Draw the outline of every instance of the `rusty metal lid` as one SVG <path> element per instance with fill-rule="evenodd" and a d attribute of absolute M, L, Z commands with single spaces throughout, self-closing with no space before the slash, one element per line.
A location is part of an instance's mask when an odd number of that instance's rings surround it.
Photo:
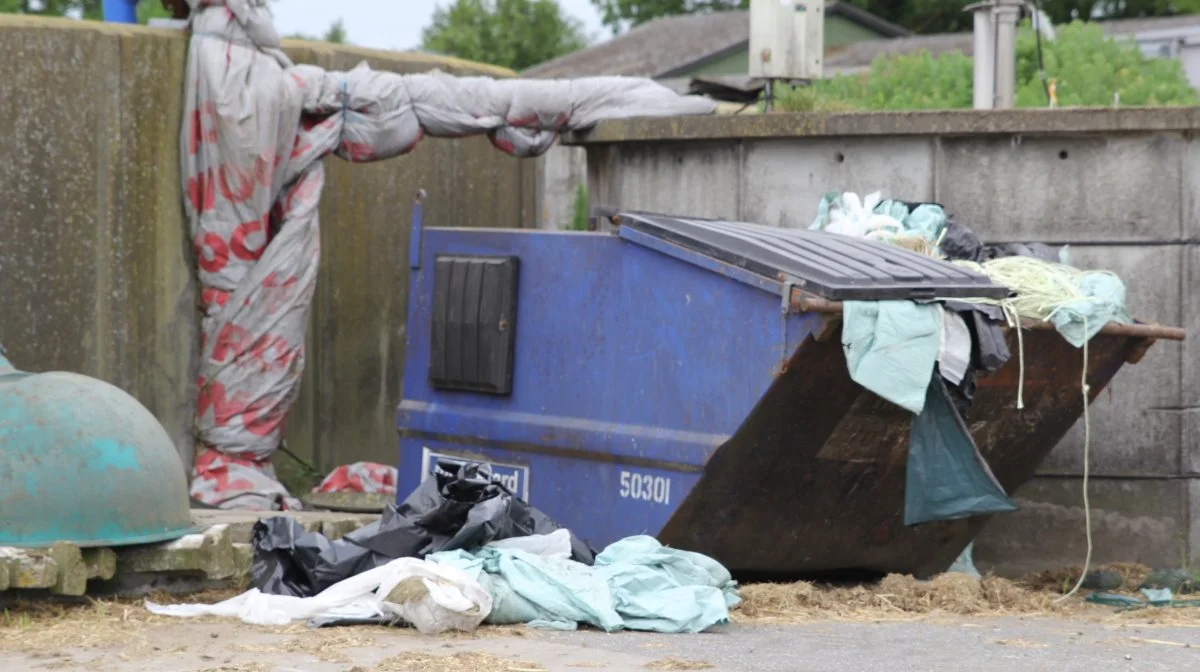
<path fill-rule="evenodd" d="M 884 243 L 821 231 L 772 227 L 748 223 L 674 216 L 640 212 L 614 211 L 620 226 L 629 228 L 772 280 L 791 279 L 806 291 L 831 300 L 891 300 L 945 298 L 1005 298 L 1010 291 L 983 275 L 944 261 Z"/>

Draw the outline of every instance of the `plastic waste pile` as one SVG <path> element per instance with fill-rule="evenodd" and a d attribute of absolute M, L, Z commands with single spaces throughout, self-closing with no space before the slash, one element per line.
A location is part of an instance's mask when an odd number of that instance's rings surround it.
<path fill-rule="evenodd" d="M 973 231 L 949 218 L 941 205 L 885 199 L 877 192 L 862 198 L 851 192 L 830 192 L 823 197 L 811 229 L 880 241 L 950 261 L 983 274 L 1014 292 L 1004 300 L 846 301 L 843 308 L 843 346 L 852 380 L 914 414 L 906 475 L 905 523 L 909 525 L 1017 510 L 977 449 L 965 423 L 973 402 L 976 375 L 996 371 L 1011 357 L 1002 328 L 1019 326 L 1021 318 L 1049 322 L 1075 347 L 1083 347 L 1108 322 L 1132 322 L 1125 308 L 1125 286 L 1117 276 L 1105 271 L 1082 271 L 1069 266 L 1067 249 L 1038 244 L 987 245 Z"/>
<path fill-rule="evenodd" d="M 282 425 L 296 396 L 305 362 L 304 340 L 319 258 L 318 208 L 324 181 L 323 159 L 330 154 L 351 162 L 376 161 L 409 153 L 423 137 L 486 135 L 499 150 L 524 158 L 549 150 L 559 133 L 590 127 L 603 119 L 713 113 L 716 104 L 701 97 L 683 97 L 647 79 L 608 77 L 563 81 L 534 81 L 457 78 L 439 73 L 408 75 L 372 71 L 364 65 L 347 72 L 328 72 L 318 67 L 295 64 L 282 52 L 267 0 L 188 0 L 192 13 L 181 146 L 185 212 L 196 251 L 203 312 L 196 423 L 198 442 L 190 496 L 206 504 L 224 508 L 293 509 L 301 506 L 276 479 L 270 458 L 279 445 Z"/>
<path fill-rule="evenodd" d="M 584 624 L 610 632 L 627 629 L 669 633 L 698 632 L 728 622 L 729 610 L 740 602 L 729 571 L 707 556 L 664 547 L 651 537 L 637 536 L 618 541 L 597 554 L 588 545 L 494 481 L 488 465 L 438 463 L 433 474 L 400 505 L 389 509 L 380 520 L 335 542 L 318 533 L 307 532 L 291 518 L 279 517 L 261 521 L 254 527 L 254 589 L 215 605 L 161 605 L 148 602 L 146 607 L 155 614 L 183 617 L 209 615 L 237 618 L 251 624 L 276 625 L 302 620 L 312 627 L 366 623 L 411 625 L 427 635 L 452 630 L 471 631 L 484 622 L 569 630 Z"/>

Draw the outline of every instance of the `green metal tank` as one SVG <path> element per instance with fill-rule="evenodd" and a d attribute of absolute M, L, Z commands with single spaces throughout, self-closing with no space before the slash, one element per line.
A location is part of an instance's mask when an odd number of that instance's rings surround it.
<path fill-rule="evenodd" d="M 193 531 L 185 470 L 172 441 L 155 417 L 133 397 L 104 381 L 66 372 L 30 373 L 15 370 L 0 349 L 0 546 L 47 547 L 58 541 L 74 542 L 82 547 L 130 545 L 171 540 Z"/>

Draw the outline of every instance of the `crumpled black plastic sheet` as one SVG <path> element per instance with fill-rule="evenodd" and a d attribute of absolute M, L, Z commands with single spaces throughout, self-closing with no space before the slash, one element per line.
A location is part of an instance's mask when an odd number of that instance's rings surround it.
<path fill-rule="evenodd" d="M 951 219 L 947 219 L 945 232 L 939 244 L 941 250 L 949 260 L 965 260 L 979 263 L 998 258 L 1016 256 L 1030 257 L 1053 263 L 1059 263 L 1062 248 L 1041 243 L 1020 243 L 986 244 L 969 228 Z"/>
<path fill-rule="evenodd" d="M 252 531 L 254 554 L 252 569 L 254 586 L 264 593 L 305 597 L 314 595 L 338 582 L 401 557 L 420 557 L 440 551 L 477 548 L 491 541 L 553 532 L 561 527 L 541 511 L 529 505 L 492 479 L 489 465 L 478 463 L 438 463 L 433 473 L 398 506 L 389 506 L 378 521 L 334 541 L 322 534 L 307 531 L 292 518 L 280 516 L 257 522 Z M 571 533 L 572 559 L 590 565 L 594 562 L 595 551 Z"/>

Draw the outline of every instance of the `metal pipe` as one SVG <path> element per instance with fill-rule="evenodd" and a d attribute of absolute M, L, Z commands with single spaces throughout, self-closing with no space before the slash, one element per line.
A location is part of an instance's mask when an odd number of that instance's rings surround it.
<path fill-rule="evenodd" d="M 973 108 L 978 109 L 993 109 L 995 100 L 995 51 L 994 28 L 991 6 L 986 3 L 972 6 L 974 14 L 974 43 Z"/>
<path fill-rule="evenodd" d="M 1015 47 L 1017 27 L 1021 6 L 1019 1 L 999 0 L 994 9 L 994 19 L 996 31 L 995 66 L 995 107 L 999 109 L 1011 109 L 1014 105 L 1016 79 L 1016 58 Z"/>
<path fill-rule="evenodd" d="M 137 23 L 137 0 L 102 0 L 102 14 L 105 22 L 118 23 Z"/>
<path fill-rule="evenodd" d="M 1184 329 L 1148 323 L 1127 324 L 1110 322 L 1103 327 L 1099 333 L 1104 335 L 1125 336 L 1180 341 L 1186 340 L 1186 333 Z M 830 314 L 838 314 L 844 311 L 844 302 L 831 300 L 794 288 L 791 293 L 791 305 L 794 312 L 802 312 Z M 1049 330 L 1054 328 L 1053 324 L 1045 321 L 1022 318 L 1023 328 L 1034 330 Z"/>

